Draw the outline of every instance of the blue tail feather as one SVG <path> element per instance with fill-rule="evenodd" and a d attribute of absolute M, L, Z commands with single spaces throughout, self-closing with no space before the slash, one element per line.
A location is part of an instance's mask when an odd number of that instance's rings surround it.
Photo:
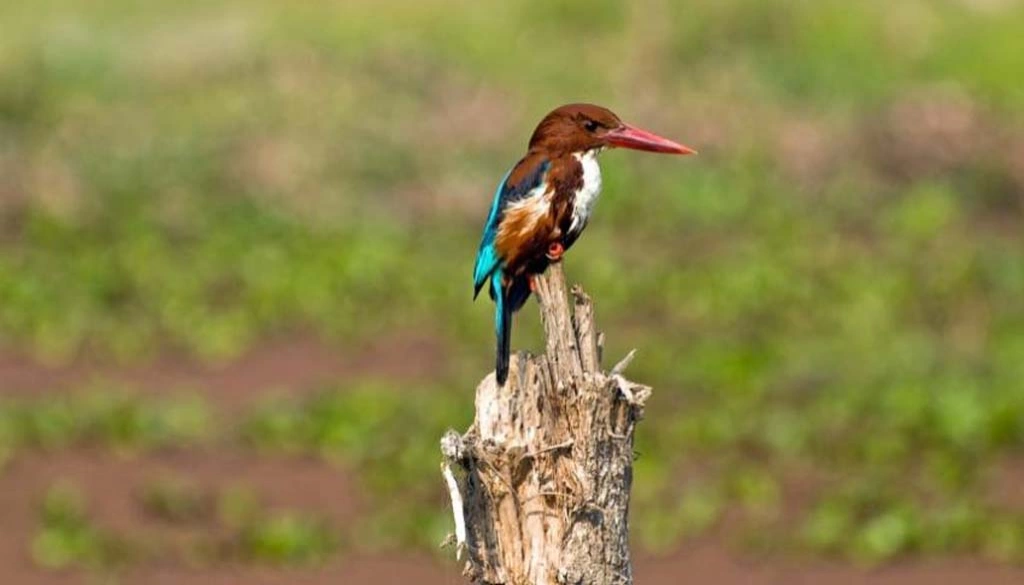
<path fill-rule="evenodd" d="M 506 381 L 508 376 L 510 359 L 511 319 L 513 314 L 520 309 L 531 294 L 528 277 L 519 277 L 512 280 L 507 287 L 503 287 L 503 276 L 499 270 L 492 278 L 490 291 L 495 301 L 495 322 L 497 342 L 496 365 L 495 369 L 497 382 L 502 386 Z"/>
<path fill-rule="evenodd" d="M 506 298 L 506 292 L 502 286 L 502 274 L 497 270 L 492 277 L 491 284 L 491 293 L 495 301 L 495 327 L 497 343 L 496 348 L 496 359 L 495 372 L 497 383 L 502 386 L 506 381 L 508 376 L 510 355 L 511 322 L 512 310 Z"/>

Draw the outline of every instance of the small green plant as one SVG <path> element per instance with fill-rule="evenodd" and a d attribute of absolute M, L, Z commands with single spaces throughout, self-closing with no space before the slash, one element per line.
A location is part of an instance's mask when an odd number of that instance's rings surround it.
<path fill-rule="evenodd" d="M 88 516 L 85 501 L 81 492 L 71 484 L 55 484 L 46 493 L 39 512 L 39 526 L 32 542 L 32 559 L 46 569 L 63 569 L 73 567 L 108 570 L 124 565 L 133 557 L 134 551 L 127 541 L 93 525 Z"/>
<path fill-rule="evenodd" d="M 315 518 L 311 515 L 288 510 L 268 510 L 250 488 L 236 485 L 221 491 L 217 499 L 217 515 L 219 523 L 228 530 L 230 537 L 217 548 L 217 557 L 221 559 L 240 558 L 250 562 L 277 565 L 306 565 L 322 563 L 337 551 L 341 538 L 341 533 L 327 522 Z"/>
<path fill-rule="evenodd" d="M 140 503 L 147 514 L 166 522 L 177 524 L 186 524 L 211 519 L 214 514 L 214 501 L 210 494 L 201 489 L 196 483 L 183 476 L 165 476 L 147 482 L 139 495 Z"/>
<path fill-rule="evenodd" d="M 246 522 L 241 528 L 237 538 L 238 553 L 244 558 L 253 562 L 277 565 L 305 565 L 322 563 L 335 552 L 339 543 L 339 534 L 327 524 L 310 517 L 292 512 L 279 512 L 264 515 Z"/>

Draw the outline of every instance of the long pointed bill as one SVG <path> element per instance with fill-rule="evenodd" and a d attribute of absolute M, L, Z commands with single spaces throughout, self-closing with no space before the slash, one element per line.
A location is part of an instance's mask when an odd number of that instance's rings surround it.
<path fill-rule="evenodd" d="M 696 151 L 686 146 L 641 129 L 624 124 L 619 128 L 611 130 L 604 136 L 611 146 L 654 152 L 685 155 L 696 154 Z"/>

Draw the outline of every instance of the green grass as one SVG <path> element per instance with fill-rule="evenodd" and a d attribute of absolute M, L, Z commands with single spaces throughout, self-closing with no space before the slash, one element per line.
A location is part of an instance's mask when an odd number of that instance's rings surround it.
<path fill-rule="evenodd" d="M 605 193 L 591 226 L 569 256 L 566 269 L 594 295 L 612 356 L 640 348 L 633 376 L 655 386 L 657 406 L 639 431 L 635 526 L 642 542 L 661 548 L 716 528 L 728 510 L 741 510 L 743 541 L 756 548 L 781 531 L 794 536 L 781 547 L 874 562 L 902 555 L 968 553 L 1018 563 L 1024 554 L 1020 512 L 991 501 L 995 471 L 1024 450 L 1024 162 L 1024 85 L 1024 9 L 1013 3 L 987 10 L 966 2 L 799 1 L 782 5 L 751 0 L 704 3 L 527 1 L 493 7 L 467 2 L 306 3 L 299 9 L 272 3 L 83 4 L 54 0 L 44 9 L 0 6 L 0 191 L 0 341 L 54 363 L 88 352 L 132 364 L 172 348 L 217 362 L 283 331 L 311 331 L 343 347 L 393 332 L 427 331 L 445 344 L 449 365 L 423 396 L 376 382 L 253 411 L 229 436 L 261 452 L 315 453 L 359 472 L 368 487 L 402 505 L 366 527 L 379 542 L 428 544 L 444 527 L 434 445 L 445 426 L 466 426 L 471 390 L 491 364 L 490 306 L 469 301 L 469 272 L 490 193 L 541 115 L 557 103 L 585 99 L 608 104 L 628 119 L 693 144 L 702 156 L 683 160 L 616 153 L 605 155 Z M 209 440 L 216 416 L 200 399 L 146 400 L 103 396 L 0 405 L 0 454 L 92 443 L 140 452 Z M 321 540 L 317 527 L 286 518 L 253 528 L 247 542 L 272 557 L 320 558 L 323 547 L 280 543 Z M 537 320 L 528 307 L 517 324 L 516 347 L 539 348 Z"/>

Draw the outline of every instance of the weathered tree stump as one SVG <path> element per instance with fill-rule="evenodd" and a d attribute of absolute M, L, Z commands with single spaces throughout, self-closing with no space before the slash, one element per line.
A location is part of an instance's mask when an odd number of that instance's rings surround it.
<path fill-rule="evenodd" d="M 476 388 L 475 422 L 463 436 L 450 429 L 441 442 L 444 459 L 442 470 L 449 488 L 456 525 L 457 554 L 469 553 L 464 573 L 475 585 L 625 585 L 633 583 L 628 541 L 628 512 L 632 473 L 634 429 L 652 389 L 627 381 L 621 374 L 633 357 L 633 351 L 609 372 L 601 371 L 602 337 L 596 330 L 592 302 L 578 285 L 572 288 L 573 312 L 569 307 L 561 264 L 554 264 L 537 281 L 536 291 L 546 337 L 546 355 L 534 356 L 522 351 L 513 357 L 507 385 L 498 388 L 492 372 Z"/>

